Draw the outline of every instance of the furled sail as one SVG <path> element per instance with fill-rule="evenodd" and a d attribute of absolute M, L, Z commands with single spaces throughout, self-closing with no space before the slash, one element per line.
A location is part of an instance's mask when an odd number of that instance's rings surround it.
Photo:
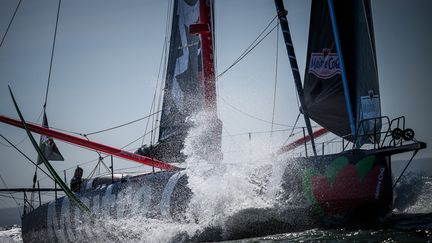
<path fill-rule="evenodd" d="M 368 141 L 378 139 L 378 136 L 370 136 L 376 131 L 380 131 L 381 125 L 380 120 L 361 122 L 362 120 L 381 117 L 379 89 L 371 9 L 369 0 L 355 0 L 351 1 L 337 0 L 312 0 L 309 38 L 304 87 L 306 103 L 310 117 L 319 124 L 335 134 L 353 141 L 360 145 Z M 330 12 L 329 4 L 333 4 L 334 10 L 333 17 Z M 332 26 L 332 18 L 334 18 L 336 26 Z M 340 52 L 338 52 L 337 41 L 340 45 Z M 343 74 L 346 78 L 346 83 L 344 84 Z"/>

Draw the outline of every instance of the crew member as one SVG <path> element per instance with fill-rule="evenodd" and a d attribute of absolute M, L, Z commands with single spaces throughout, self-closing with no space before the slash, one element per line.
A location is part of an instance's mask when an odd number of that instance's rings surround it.
<path fill-rule="evenodd" d="M 70 183 L 70 187 L 73 192 L 78 192 L 81 188 L 83 181 L 82 177 L 83 175 L 83 169 L 78 166 L 75 171 L 74 173 L 74 177 L 72 178 Z"/>

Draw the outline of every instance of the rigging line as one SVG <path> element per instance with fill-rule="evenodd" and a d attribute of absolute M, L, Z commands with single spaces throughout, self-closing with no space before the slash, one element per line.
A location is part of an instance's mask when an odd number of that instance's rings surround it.
<path fill-rule="evenodd" d="M 119 125 L 112 127 L 97 131 L 84 134 L 80 134 L 85 137 L 87 136 L 96 134 L 108 131 L 115 129 L 132 124 L 133 123 L 140 121 L 155 115 L 161 112 L 162 111 L 158 111 L 146 116 L 129 122 Z"/>
<path fill-rule="evenodd" d="M 27 138 L 26 136 L 25 138 L 24 138 L 15 144 L 15 146 L 19 146 L 21 144 L 28 139 Z M 4 146 L 5 147 L 10 148 L 13 146 L 5 144 L 1 142 L 0 141 L 0 145 Z"/>
<path fill-rule="evenodd" d="M 245 54 L 257 41 L 270 26 L 275 20 L 277 16 L 277 15 L 273 17 L 273 18 L 268 24 L 261 32 L 256 38 L 243 52 L 234 62 L 238 62 Z M 222 76 L 226 71 L 223 72 L 216 77 L 218 77 Z"/>
<path fill-rule="evenodd" d="M 153 98 L 150 109 L 149 113 L 151 113 L 155 108 L 156 97 L 158 92 L 159 87 L 160 80 L 161 72 L 161 70 L 163 74 L 165 72 L 166 56 L 166 51 L 167 41 L 169 29 L 169 23 L 171 14 L 172 2 L 170 2 L 168 7 L 166 19 L 166 24 L 165 33 L 162 51 L 159 64 L 158 73 L 156 81 L 156 86 L 154 91 Z M 144 134 L 146 134 L 150 120 L 151 119 L 148 119 L 145 127 Z M 143 145 L 145 140 L 145 136 L 142 136 L 141 146 Z M 160 104 L 159 100 L 158 102 L 158 107 L 156 108 L 159 108 Z M 153 124 L 152 122 L 152 126 L 153 128 Z"/>
<path fill-rule="evenodd" d="M 18 207 L 18 211 L 20 215 L 21 213 L 19 209 L 20 206 L 13 195 L 12 194 L 10 191 L 9 193 L 11 197 L 15 202 Z M 6 183 L 0 173 L 0 178 L 6 189 L 9 189 Z"/>
<path fill-rule="evenodd" d="M 274 120 L 275 116 L 276 98 L 277 87 L 278 71 L 278 58 L 279 34 L 279 27 L 277 27 L 276 34 L 276 48 L 275 73 L 274 87 L 273 98 L 272 117 L 271 123 L 271 127 L 270 140 L 271 140 L 273 132 Z"/>
<path fill-rule="evenodd" d="M 52 67 L 54 55 L 56 40 L 58 26 L 60 9 L 61 5 L 61 0 L 58 0 L 58 6 L 56 20 L 54 36 L 52 46 L 51 54 L 51 58 L 50 62 L 48 78 L 46 90 L 44 105 L 43 104 L 44 112 L 47 104 L 48 93 L 49 91 L 50 82 L 52 71 Z"/>
<path fill-rule="evenodd" d="M 173 2 L 171 2 L 169 7 L 170 7 L 168 12 L 167 13 L 166 31 L 165 35 L 164 46 L 164 53 L 163 51 L 164 57 L 163 61 L 164 60 L 161 78 L 158 95 L 158 102 L 156 108 L 160 110 L 162 110 L 162 105 L 164 93 L 164 89 L 165 87 L 163 86 L 164 82 L 163 81 L 164 77 L 167 77 L 167 72 L 169 53 L 168 54 L 169 46 L 168 48 L 170 35 L 172 21 L 173 11 Z M 159 128 L 157 123 L 159 117 L 159 122 L 162 117 L 162 113 L 157 117 L 153 128 L 155 131 Z"/>
<path fill-rule="evenodd" d="M 155 104 L 156 96 L 159 84 L 159 78 L 162 62 L 163 57 L 163 53 L 162 54 L 159 67 L 158 75 L 155 89 L 152 102 L 151 105 L 149 113 L 152 113 L 155 106 Z M 148 126 L 150 122 L 150 119 L 148 119 L 146 123 L 145 130 L 144 129 L 144 134 L 148 133 L 147 132 Z M 143 145 L 144 144 L 145 136 L 142 136 L 142 140 L 141 145 Z M 165 47 L 165 43 L 163 49 L 162 53 L 163 51 L 164 52 Z M 162 111 L 160 110 L 159 110 L 158 113 Z M 153 124 L 152 122 L 152 126 L 153 128 Z"/>
<path fill-rule="evenodd" d="M 0 48 L 1 48 L 4 42 L 9 30 L 14 19 L 21 3 L 22 1 L 23 0 L 19 0 L 19 1 L 16 7 L 12 17 L 6 29 L 5 34 L 4 34 L 0 43 Z"/>
<path fill-rule="evenodd" d="M 98 162 L 96 165 L 89 174 L 86 178 L 87 181 L 89 178 L 92 178 L 97 168 L 100 163 L 100 158 Z"/>
<path fill-rule="evenodd" d="M 0 197 L 9 198 L 17 199 L 20 200 L 24 200 L 24 198 L 11 196 L 12 195 L 6 195 L 0 194 Z M 18 206 L 20 207 L 21 206 L 18 202 Z M 21 214 L 21 213 L 19 210 L 20 214 Z"/>
<path fill-rule="evenodd" d="M 142 167 L 145 165 L 141 165 L 137 166 L 130 167 L 120 168 L 115 171 L 124 171 L 125 170 L 138 168 Z"/>
<path fill-rule="evenodd" d="M 97 159 L 93 159 L 89 161 L 84 162 L 73 166 L 66 169 L 65 170 L 65 171 L 69 171 L 75 168 L 77 167 L 75 166 L 83 166 L 94 162 L 99 160 L 99 158 Z M 145 134 L 141 136 L 129 143 L 122 147 L 120 148 L 123 149 L 129 146 L 142 138 L 150 133 L 150 131 Z M 40 179 L 37 181 L 41 181 L 47 178 L 48 177 L 44 177 Z M 109 155 L 104 155 L 106 156 L 102 156 L 103 159 L 107 157 L 109 157 Z M 48 176 L 51 180 L 52 178 Z M 48 175 L 47 173 L 44 174 Z M 40 167 L 39 168 L 40 170 Z"/>
<path fill-rule="evenodd" d="M 103 161 L 102 155 L 101 157 L 101 152 L 96 150 L 94 151 L 98 154 L 98 158 L 99 160 L 94 169 L 91 175 L 90 174 L 88 178 L 87 176 L 87 179 L 93 176 L 93 175 L 96 170 L 96 169 L 98 166 L 98 164 L 100 169 L 100 164 L 102 159 Z M 86 136 L 88 135 L 82 135 L 89 141 L 91 140 Z"/>
<path fill-rule="evenodd" d="M 38 165 L 33 161 L 26 155 L 20 150 L 15 146 L 6 138 L 1 134 L 0 133 L 0 137 L 1 137 L 7 142 L 21 154 L 29 161 L 39 169 L 45 174 L 52 180 L 54 181 L 54 179 L 48 174 Z"/>
<path fill-rule="evenodd" d="M 75 168 L 77 167 L 75 166 L 83 166 L 94 162 L 99 160 L 99 158 L 97 159 L 93 159 L 89 161 L 84 162 L 73 166 L 66 169 L 65 170 L 65 171 L 69 171 Z M 128 146 L 139 140 L 144 136 L 148 135 L 151 132 L 147 132 L 147 133 L 139 137 L 133 141 L 122 147 L 120 148 L 123 149 Z M 48 177 L 44 177 L 40 179 L 37 181 L 41 181 L 47 178 Z M 109 155 L 104 155 L 106 156 L 101 156 L 103 159 L 107 157 L 109 157 Z"/>
<path fill-rule="evenodd" d="M 139 118 L 133 121 L 113 127 L 105 129 L 100 131 L 92 132 L 86 134 L 84 133 L 76 132 L 59 128 L 51 126 L 50 127 L 51 130 L 55 130 L 65 132 L 72 134 L 78 135 L 83 137 L 95 134 L 106 131 L 111 130 L 124 126 L 129 125 L 136 122 L 143 120 L 149 117 L 161 112 L 161 110 L 154 113 L 144 117 Z"/>
<path fill-rule="evenodd" d="M 139 140 L 152 132 L 153 131 L 148 131 L 148 132 L 141 136 L 129 143 L 122 147 L 120 148 L 123 149 L 129 146 Z M 159 126 L 157 127 L 155 128 L 157 128 L 161 127 Z"/>
<path fill-rule="evenodd" d="M 28 139 L 28 136 L 25 136 L 25 137 L 15 144 L 13 145 L 18 146 Z M 37 119 L 36 120 L 36 124 L 39 121 L 43 113 L 43 109 L 42 109 Z M 9 148 L 13 146 L 5 144 L 1 142 L 0 141 L 0 145 L 3 145 L 5 147 L 9 147 Z"/>
<path fill-rule="evenodd" d="M 240 146 L 234 138 L 228 131 L 224 125 L 223 128 L 223 129 L 227 135 L 227 137 L 229 137 L 233 142 L 240 150 L 242 152 L 244 152 L 243 148 Z"/>
<path fill-rule="evenodd" d="M 69 171 L 77 167 L 77 166 L 81 166 L 89 164 L 94 162 L 100 159 L 98 158 L 99 159 L 95 159 L 85 162 L 75 165 L 66 169 L 65 170 L 65 171 Z M 40 180 L 42 180 L 41 178 Z"/>
<path fill-rule="evenodd" d="M 278 22 L 272 29 L 268 31 L 268 33 L 264 36 L 254 45 L 237 59 L 237 60 L 221 73 L 216 77 L 220 78 L 222 76 L 238 63 L 245 57 L 254 49 L 271 33 L 272 33 L 279 24 Z"/>
<path fill-rule="evenodd" d="M 240 136 L 244 135 L 255 134 L 267 134 L 271 132 L 272 131 L 256 131 L 254 132 L 246 132 L 229 135 L 232 137 Z M 274 133 L 277 132 L 284 132 L 292 130 L 291 131 L 293 130 L 291 129 L 283 129 L 279 130 L 275 130 L 273 131 Z M 299 134 L 301 132 L 296 132 L 298 133 L 294 133 L 293 135 Z M 226 137 L 230 137 L 228 136 L 222 136 L 222 138 Z"/>
<path fill-rule="evenodd" d="M 299 112 L 293 127 L 291 132 L 289 136 L 287 138 L 283 144 L 286 144 L 290 138 L 295 134 L 293 134 L 294 130 L 294 127 L 295 129 L 301 115 L 301 113 Z"/>
<path fill-rule="evenodd" d="M 270 121 L 265 120 L 250 114 L 243 111 L 231 104 L 227 101 L 220 95 L 217 96 L 221 99 L 219 100 L 221 100 L 233 109 L 237 111 L 246 116 L 259 121 L 271 124 L 273 123 Z M 290 126 L 285 124 L 275 123 L 273 122 L 274 125 L 282 126 L 287 127 L 292 127 Z"/>
<path fill-rule="evenodd" d="M 59 128 L 58 128 L 51 126 L 49 128 L 50 130 L 54 130 L 68 133 L 81 136 L 84 136 L 85 134 L 77 132 L 72 131 Z"/>
<path fill-rule="evenodd" d="M 394 184 L 393 184 L 392 188 L 393 190 L 405 172 L 406 170 L 409 166 L 412 161 L 418 152 L 419 151 L 418 149 L 414 151 L 410 159 L 406 165 L 403 170 L 400 174 L 398 178 Z"/>

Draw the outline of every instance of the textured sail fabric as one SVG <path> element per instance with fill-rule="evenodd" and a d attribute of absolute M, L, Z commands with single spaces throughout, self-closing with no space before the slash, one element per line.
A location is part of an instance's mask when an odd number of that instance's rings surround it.
<path fill-rule="evenodd" d="M 200 10 L 200 2 L 197 0 L 174 0 L 171 35 L 165 89 L 161 119 L 160 123 L 159 142 L 178 136 L 183 136 L 189 126 L 186 120 L 188 116 L 194 112 L 203 108 L 204 104 L 204 97 L 202 84 L 200 80 L 200 75 L 202 75 L 202 66 L 201 41 L 199 36 L 190 32 L 190 27 L 199 22 Z"/>
<path fill-rule="evenodd" d="M 55 161 L 64 161 L 64 159 L 54 141 L 53 138 L 44 135 L 40 135 L 40 140 L 39 147 L 44 155 L 48 160 Z M 46 114 L 44 111 L 43 118 L 43 127 L 48 128 L 48 123 Z M 42 159 L 38 156 L 37 164 L 41 164 L 43 163 Z"/>
<path fill-rule="evenodd" d="M 337 17 L 338 27 L 340 31 L 340 36 L 345 63 L 349 88 L 356 124 L 357 137 L 356 144 L 362 144 L 370 141 L 379 140 L 379 136 L 373 136 L 375 131 L 379 132 L 381 128 L 381 122 L 379 119 L 366 121 L 366 119 L 372 119 L 381 116 L 380 99 L 378 75 L 372 19 L 370 1 L 368 0 L 344 1 L 337 0 L 335 5 L 335 9 Z"/>
<path fill-rule="evenodd" d="M 351 1 L 333 0 L 342 53 L 337 52 L 334 33 L 332 28 L 328 2 L 320 0 L 313 0 L 311 9 L 310 28 L 304 87 L 305 98 L 310 117 L 325 128 L 339 136 L 344 137 L 352 141 L 356 140 L 356 144 L 362 144 L 371 138 L 374 131 L 379 131 L 381 127 L 380 121 L 361 122 L 361 120 L 379 117 L 381 112 L 374 38 L 370 4 L 369 0 L 355 0 Z M 341 72 L 340 54 L 343 56 L 349 93 L 345 94 Z M 350 127 L 348 109 L 352 110 L 354 123 L 357 134 L 352 134 Z M 349 102 L 345 100 L 347 94 Z"/>
<path fill-rule="evenodd" d="M 332 29 L 331 21 L 328 8 L 327 1 L 319 0 L 313 0 L 311 11 L 309 38 L 306 67 L 304 83 L 304 95 L 310 118 L 328 130 L 340 136 L 345 136 L 351 134 L 349 123 L 347 108 L 345 100 L 339 60 Z"/>

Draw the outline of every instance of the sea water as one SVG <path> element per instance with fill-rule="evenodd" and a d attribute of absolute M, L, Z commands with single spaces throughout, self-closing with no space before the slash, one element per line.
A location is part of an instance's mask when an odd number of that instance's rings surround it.
<path fill-rule="evenodd" d="M 270 146 L 264 141 L 254 149 L 254 157 L 248 152 L 238 154 L 234 157 L 226 158 L 221 161 L 213 161 L 206 159 L 213 156 L 205 156 L 199 151 L 208 151 L 207 144 L 204 142 L 208 125 L 211 120 L 206 114 L 200 114 L 192 118 L 196 126 L 190 130 L 189 135 L 185 142 L 185 148 L 184 152 L 188 157 L 185 164 L 188 177 L 189 187 L 193 193 L 188 209 L 182 220 L 161 220 L 145 218 L 139 215 L 126 219 L 110 219 L 108 214 L 104 216 L 105 225 L 98 227 L 94 224 L 90 225 L 92 230 L 86 235 L 91 235 L 93 239 L 83 239 L 97 242 L 108 241 L 114 237 L 123 242 L 187 242 L 195 239 L 220 240 L 235 238 L 239 242 L 318 241 L 350 241 L 417 242 L 432 241 L 432 178 L 417 174 L 409 174 L 402 180 L 396 188 L 395 208 L 390 217 L 385 222 L 388 226 L 384 229 L 351 228 L 325 229 L 314 228 L 310 229 L 273 235 L 267 235 L 257 229 L 252 230 L 252 234 L 233 235 L 228 233 L 235 222 L 235 227 L 245 225 L 250 228 L 254 221 L 259 222 L 265 214 L 256 214 L 247 210 L 252 209 L 259 212 L 265 212 L 278 206 L 278 198 L 281 194 L 281 180 L 283 171 L 291 169 L 287 167 L 296 165 L 286 163 L 287 158 L 274 158 L 265 151 Z M 0 228 L 0 242 L 22 242 L 20 226 L 14 226 Z M 299 201 L 295 191 L 291 193 L 283 206 L 297 208 Z M 296 222 L 298 216 L 285 215 L 284 220 Z M 84 230 L 89 231 L 89 225 L 83 224 Z M 203 238 L 195 238 L 202 234 L 208 234 Z M 233 216 L 241 214 L 233 222 Z"/>

